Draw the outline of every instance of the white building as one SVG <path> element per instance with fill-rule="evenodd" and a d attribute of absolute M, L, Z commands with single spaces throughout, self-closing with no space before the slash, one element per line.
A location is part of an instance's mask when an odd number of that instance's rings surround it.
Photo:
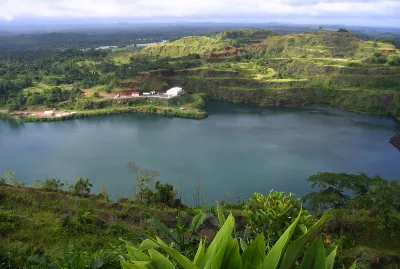
<path fill-rule="evenodd" d="M 143 95 L 146 96 L 150 95 L 151 94 L 147 92 L 143 92 Z"/>
<path fill-rule="evenodd" d="M 44 111 L 44 115 L 48 116 L 52 116 L 54 113 L 54 111 L 52 110 L 50 111 Z"/>
<path fill-rule="evenodd" d="M 135 91 L 131 93 L 131 96 L 134 97 L 139 97 L 140 95 L 140 93 Z"/>
<path fill-rule="evenodd" d="M 179 87 L 176 87 L 169 89 L 166 93 L 169 97 L 173 97 L 177 96 L 184 91 L 183 90 L 183 89 Z"/>

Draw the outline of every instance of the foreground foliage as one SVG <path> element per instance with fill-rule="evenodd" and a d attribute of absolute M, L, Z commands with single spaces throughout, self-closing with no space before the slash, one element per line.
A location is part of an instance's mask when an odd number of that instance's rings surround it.
<path fill-rule="evenodd" d="M 259 234 L 248 246 L 241 240 L 231 238 L 235 222 L 232 214 L 230 214 L 210 245 L 207 248 L 204 241 L 200 241 L 195 257 L 192 261 L 169 246 L 159 238 L 153 239 L 145 239 L 139 247 L 139 249 L 127 244 L 128 253 L 127 258 L 121 261 L 123 269 L 158 268 L 164 268 L 171 269 L 179 266 L 185 269 L 206 268 L 213 268 L 217 269 L 222 268 L 232 269 L 251 268 L 269 269 L 282 268 L 299 268 L 332 269 L 334 264 L 334 259 L 336 255 L 336 248 L 331 251 L 329 255 L 326 255 L 323 243 L 320 237 L 313 241 L 306 251 L 301 259 L 299 259 L 306 245 L 315 234 L 316 230 L 325 222 L 327 215 L 325 214 L 321 219 L 299 238 L 291 243 L 289 243 L 298 224 L 301 216 L 301 209 L 299 215 L 296 219 L 282 235 L 274 246 L 268 252 L 263 234 Z M 162 252 L 168 254 L 163 256 Z M 356 268 L 354 264 L 351 268 Z"/>
<path fill-rule="evenodd" d="M 118 256 L 125 257 L 124 261 L 130 263 L 137 261 L 130 258 L 124 247 L 125 242 L 134 242 L 127 244 L 150 257 L 153 250 L 139 248 L 145 235 L 156 239 L 146 239 L 146 244 L 151 241 L 153 248 L 163 255 L 167 254 L 163 247 L 172 249 L 193 263 L 200 246 L 207 252 L 216 239 L 215 234 L 228 222 L 222 206 L 195 208 L 169 208 L 170 188 L 160 189 L 152 189 L 159 200 L 155 203 L 144 204 L 140 199 L 119 198 L 118 202 L 109 200 L 107 190 L 103 190 L 100 194 L 91 194 L 89 180 L 82 178 L 75 184 L 71 186 L 55 178 L 35 182 L 34 187 L 25 186 L 24 182 L 19 180 L 13 172 L 8 171 L 1 175 L 0 192 L 0 268 L 14 269 L 27 268 L 43 269 L 64 268 L 79 268 L 77 264 L 88 268 L 102 263 L 101 269 L 116 269 L 121 267 Z M 400 251 L 399 240 L 400 220 L 398 204 L 398 183 L 394 181 L 385 181 L 380 178 L 370 178 L 363 174 L 358 175 L 338 174 L 318 174 L 309 179 L 319 185 L 322 190 L 333 188 L 336 194 L 341 193 L 339 201 L 345 202 L 339 206 L 336 204 L 328 205 L 324 195 L 313 197 L 322 199 L 317 204 L 317 210 L 321 201 L 324 207 L 331 208 L 328 219 L 325 213 L 323 218 L 324 224 L 315 224 L 316 218 L 327 210 L 306 211 L 301 209 L 299 201 L 290 194 L 272 191 L 266 196 L 257 193 L 243 204 L 225 205 L 233 210 L 234 226 L 230 233 L 229 244 L 238 244 L 241 261 L 252 251 L 266 249 L 262 261 L 275 249 L 289 228 L 296 224 L 287 240 L 287 248 L 281 251 L 288 252 L 290 247 L 306 235 L 312 233 L 297 257 L 294 266 L 299 267 L 308 250 L 313 249 L 319 253 L 320 245 L 315 239 L 322 240 L 326 257 L 336 248 L 335 268 L 347 268 L 357 259 L 357 268 L 396 268 Z M 177 261 L 169 254 L 170 261 L 175 266 L 179 266 Z M 350 193 L 348 187 L 354 188 L 358 194 Z M 312 230 L 318 225 L 318 232 Z M 254 247 L 258 244 L 264 247 Z"/>

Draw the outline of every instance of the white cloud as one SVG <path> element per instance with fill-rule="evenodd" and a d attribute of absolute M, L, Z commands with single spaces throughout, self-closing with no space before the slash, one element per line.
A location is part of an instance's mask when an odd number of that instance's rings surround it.
<path fill-rule="evenodd" d="M 204 18 L 215 20 L 223 18 L 238 18 L 242 20 L 250 21 L 254 18 L 268 20 L 268 18 L 291 17 L 303 17 L 313 16 L 323 18 L 331 17 L 342 18 L 357 18 L 365 20 L 375 17 L 390 17 L 399 20 L 400 0 L 267 0 L 172 0 L 168 1 L 162 0 L 7 0 L 0 0 L 0 18 L 7 20 L 24 17 L 69 18 L 119 18 L 146 19 L 169 18 L 183 19 Z"/>

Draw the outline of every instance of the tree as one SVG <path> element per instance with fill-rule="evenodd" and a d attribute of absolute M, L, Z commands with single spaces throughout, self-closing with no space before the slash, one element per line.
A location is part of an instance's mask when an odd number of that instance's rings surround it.
<path fill-rule="evenodd" d="M 143 203 L 149 203 L 153 195 L 153 193 L 152 188 L 151 188 L 155 178 L 159 176 L 159 173 L 156 171 L 142 169 L 142 168 L 133 162 L 130 162 L 129 165 L 130 170 L 133 172 L 134 176 L 134 180 L 137 181 L 135 195 L 136 199 Z"/>
<path fill-rule="evenodd" d="M 397 41 L 395 37 L 386 37 L 384 38 L 378 38 L 376 41 L 380 42 L 385 43 L 391 44 L 397 47 Z"/>
<path fill-rule="evenodd" d="M 89 194 L 90 194 L 91 189 L 93 186 L 90 181 L 92 181 L 91 180 L 87 178 L 79 177 L 78 181 L 76 183 L 73 188 L 74 188 L 75 193 L 81 196 L 85 196 Z"/>
<path fill-rule="evenodd" d="M 155 188 L 155 192 L 153 196 L 153 198 L 154 202 L 159 203 L 160 203 L 171 206 L 175 204 L 176 204 L 177 200 L 176 197 L 177 191 L 175 191 L 173 185 L 167 184 L 168 183 L 162 184 L 160 181 L 156 181 Z"/>
<path fill-rule="evenodd" d="M 377 205 L 378 198 L 376 189 L 380 186 L 385 186 L 389 183 L 379 176 L 370 178 L 364 173 L 356 175 L 354 174 L 338 173 L 319 173 L 306 180 L 312 183 L 311 187 L 313 188 L 318 187 L 320 191 L 307 194 L 304 199 L 307 203 L 307 206 L 314 211 L 319 211 L 331 208 L 339 208 L 350 207 L 354 209 L 370 209 L 372 205 Z"/>
<path fill-rule="evenodd" d="M 0 175 L 0 183 L 6 183 L 12 185 L 17 185 L 18 179 L 17 181 L 16 173 L 12 171 L 4 171 L 3 174 Z"/>
<path fill-rule="evenodd" d="M 65 182 L 61 182 L 61 180 L 59 179 L 53 178 L 49 178 L 43 181 L 39 180 L 35 180 L 34 182 L 34 186 L 40 188 L 48 189 L 53 190 L 60 190 L 68 184 Z"/>
<path fill-rule="evenodd" d="M 346 29 L 344 28 L 340 28 L 336 31 L 339 32 L 350 32 Z"/>

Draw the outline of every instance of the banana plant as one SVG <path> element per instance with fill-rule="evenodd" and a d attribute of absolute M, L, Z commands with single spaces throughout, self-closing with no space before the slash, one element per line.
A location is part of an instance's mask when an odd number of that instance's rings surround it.
<path fill-rule="evenodd" d="M 196 254 L 193 261 L 186 257 L 157 237 L 154 239 L 147 239 L 137 248 L 127 244 L 128 255 L 126 259 L 120 261 L 123 269 L 172 269 L 176 268 L 191 269 L 280 269 L 297 268 L 301 269 L 305 268 L 310 269 L 333 269 L 334 261 L 336 254 L 336 248 L 328 255 L 326 255 L 322 239 L 317 237 L 306 250 L 306 246 L 312 237 L 314 237 L 317 230 L 326 220 L 327 213 L 305 233 L 300 237 L 288 244 L 300 219 L 301 211 L 294 222 L 290 225 L 272 248 L 267 253 L 267 245 L 263 234 L 261 233 L 247 245 L 242 240 L 233 239 L 232 234 L 234 227 L 234 219 L 231 213 L 225 220 L 221 219 L 223 225 L 207 249 L 205 242 L 201 240 L 198 246 Z M 355 262 L 350 269 L 355 269 Z"/>

